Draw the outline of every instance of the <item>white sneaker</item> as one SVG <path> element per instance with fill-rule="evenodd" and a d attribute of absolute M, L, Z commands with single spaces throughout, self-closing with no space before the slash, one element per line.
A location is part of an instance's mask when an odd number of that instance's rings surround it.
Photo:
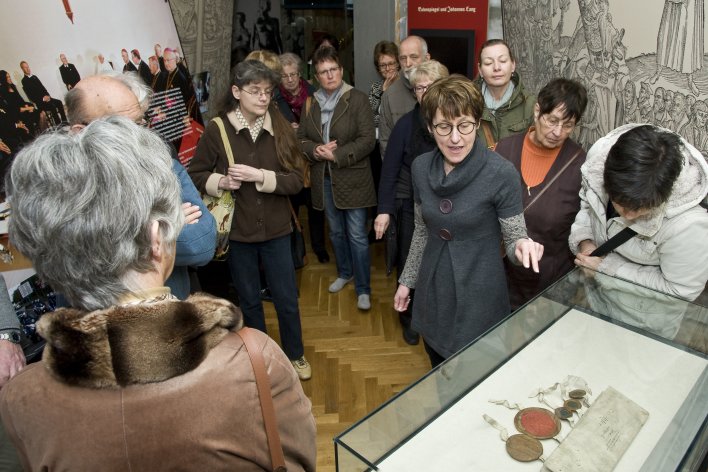
<path fill-rule="evenodd" d="M 291 360 L 291 364 L 292 364 L 300 380 L 307 380 L 311 378 L 312 372 L 311 366 L 304 356 L 296 360 Z"/>
<path fill-rule="evenodd" d="M 370 296 L 369 294 L 362 294 L 358 296 L 358 301 L 357 305 L 358 309 L 363 310 L 370 310 L 371 307 Z"/>
<path fill-rule="evenodd" d="M 338 292 L 343 289 L 346 284 L 350 283 L 353 279 L 353 277 L 346 279 L 338 277 L 329 287 L 329 289 L 328 289 L 330 293 L 334 293 Z"/>

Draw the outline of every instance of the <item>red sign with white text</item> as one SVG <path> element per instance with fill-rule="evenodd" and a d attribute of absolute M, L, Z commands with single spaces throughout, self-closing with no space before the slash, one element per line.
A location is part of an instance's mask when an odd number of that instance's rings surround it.
<path fill-rule="evenodd" d="M 475 65 L 481 44 L 486 40 L 488 20 L 488 0 L 408 0 L 408 23 L 409 33 L 423 31 L 432 36 L 436 35 L 435 31 L 439 31 L 440 42 L 448 43 L 450 47 L 457 47 L 465 32 L 473 36 L 473 51 L 468 51 L 466 60 Z M 431 48 L 432 59 L 438 59 L 433 53 Z M 476 67 L 471 68 L 476 72 Z M 427 40 L 425 33 L 423 36 Z"/>

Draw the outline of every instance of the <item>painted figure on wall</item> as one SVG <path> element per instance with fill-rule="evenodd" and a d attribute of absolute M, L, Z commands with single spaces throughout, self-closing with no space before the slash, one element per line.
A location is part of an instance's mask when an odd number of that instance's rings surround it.
<path fill-rule="evenodd" d="M 650 79 L 653 84 L 660 78 L 663 68 L 668 68 L 686 75 L 688 86 L 693 94 L 698 96 L 700 92 L 694 80 L 693 73 L 702 68 L 704 48 L 704 0 L 665 0 L 664 7 L 657 37 L 657 43 L 656 58 L 657 66 L 655 75 Z"/>
<path fill-rule="evenodd" d="M 708 154 L 708 144 L 704 142 L 701 118 L 692 117 L 691 109 L 700 113 L 704 106 L 708 107 L 708 90 L 703 90 L 708 79 L 704 66 L 704 0 L 543 0 L 539 2 L 528 0 L 506 0 L 502 3 L 505 38 L 518 58 L 517 69 L 523 73 L 528 89 L 534 93 L 553 77 L 560 76 L 581 81 L 588 90 L 588 107 L 582 124 L 577 128 L 575 138 L 586 150 L 599 136 L 603 136 L 619 125 L 634 122 L 652 123 L 682 134 L 694 145 Z"/>

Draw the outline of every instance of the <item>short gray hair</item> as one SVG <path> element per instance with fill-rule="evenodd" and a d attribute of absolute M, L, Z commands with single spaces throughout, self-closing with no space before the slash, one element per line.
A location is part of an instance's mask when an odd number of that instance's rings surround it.
<path fill-rule="evenodd" d="M 279 58 L 282 66 L 290 65 L 295 66 L 298 71 L 301 71 L 302 65 L 302 58 L 291 52 L 287 52 L 280 55 Z"/>
<path fill-rule="evenodd" d="M 72 306 L 89 310 L 101 309 L 116 304 L 123 294 L 142 289 L 130 277 L 135 273 L 145 273 L 153 270 L 151 236 L 152 223 L 157 221 L 165 250 L 174 253 L 176 239 L 184 223 L 179 185 L 173 171 L 170 151 L 159 136 L 123 117 L 113 116 L 93 121 L 80 133 L 70 133 L 67 128 L 41 136 L 18 153 L 6 181 L 7 193 L 13 212 L 9 225 L 11 238 L 19 250 L 30 259 L 39 276 L 57 291 L 66 296 Z"/>
<path fill-rule="evenodd" d="M 426 79 L 426 78 L 433 82 L 439 79 L 449 77 L 449 72 L 447 67 L 438 61 L 434 60 L 430 60 L 422 63 L 409 71 L 410 82 L 414 87 L 421 80 Z"/>

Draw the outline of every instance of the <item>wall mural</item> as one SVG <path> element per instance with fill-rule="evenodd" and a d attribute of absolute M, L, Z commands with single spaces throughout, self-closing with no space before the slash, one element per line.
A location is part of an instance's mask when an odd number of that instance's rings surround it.
<path fill-rule="evenodd" d="M 649 122 L 678 132 L 707 156 L 708 152 L 708 69 L 705 65 L 704 0 L 554 0 L 503 0 L 504 37 L 510 44 L 516 59 L 518 71 L 526 87 L 536 92 L 553 77 L 561 76 L 578 80 L 585 85 L 589 93 L 588 107 L 574 138 L 587 149 L 599 138 L 618 126 L 629 122 Z"/>

